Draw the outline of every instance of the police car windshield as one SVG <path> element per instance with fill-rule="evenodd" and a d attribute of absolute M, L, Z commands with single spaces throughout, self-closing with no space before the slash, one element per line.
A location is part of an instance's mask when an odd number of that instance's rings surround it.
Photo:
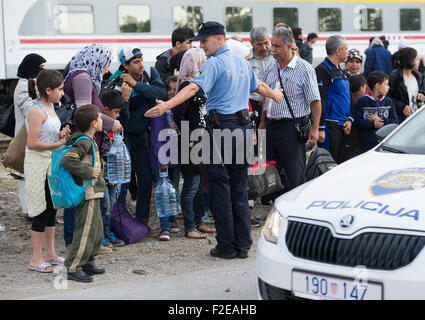
<path fill-rule="evenodd" d="M 422 110 L 416 113 L 411 120 L 404 125 L 392 136 L 382 145 L 379 151 L 388 152 L 401 153 L 418 154 L 425 155 L 425 131 L 424 127 L 425 119 L 425 110 Z"/>

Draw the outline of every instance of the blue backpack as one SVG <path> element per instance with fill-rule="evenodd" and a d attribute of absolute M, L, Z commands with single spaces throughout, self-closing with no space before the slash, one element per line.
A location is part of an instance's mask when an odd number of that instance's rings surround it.
<path fill-rule="evenodd" d="M 64 145 L 52 152 L 52 166 L 51 173 L 48 177 L 51 193 L 52 200 L 55 208 L 74 208 L 81 204 L 84 199 L 85 194 L 85 190 L 90 180 L 86 180 L 82 187 L 76 183 L 71 173 L 61 165 L 63 157 L 73 146 L 74 144 L 83 139 L 87 139 L 91 142 L 93 154 L 93 167 L 96 167 L 96 163 L 95 148 L 91 139 L 85 136 L 80 136 L 73 144 L 68 146 Z M 94 179 L 91 180 L 94 186 Z"/>

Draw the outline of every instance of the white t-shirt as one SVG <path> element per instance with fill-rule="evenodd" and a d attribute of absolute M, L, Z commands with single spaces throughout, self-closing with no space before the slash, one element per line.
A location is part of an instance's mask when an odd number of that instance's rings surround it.
<path fill-rule="evenodd" d="M 417 98 L 419 91 L 418 83 L 417 82 L 416 77 L 413 76 L 410 80 L 406 79 L 406 77 L 404 77 L 404 81 L 407 88 L 409 99 L 409 106 L 412 107 L 413 111 L 417 111 L 418 107 L 417 102 Z"/>

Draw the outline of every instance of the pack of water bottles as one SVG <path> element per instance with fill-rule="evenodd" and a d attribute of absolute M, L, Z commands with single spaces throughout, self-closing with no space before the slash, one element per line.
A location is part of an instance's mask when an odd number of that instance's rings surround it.
<path fill-rule="evenodd" d="M 160 169 L 159 180 L 155 187 L 155 200 L 157 213 L 159 218 L 173 216 L 178 215 L 178 198 L 177 191 L 173 185 L 168 177 L 168 169 Z"/>
<path fill-rule="evenodd" d="M 123 135 L 114 134 L 114 139 L 108 154 L 107 161 L 107 178 L 110 184 L 118 184 L 129 183 L 131 178 L 131 160 L 129 152 L 123 140 Z"/>

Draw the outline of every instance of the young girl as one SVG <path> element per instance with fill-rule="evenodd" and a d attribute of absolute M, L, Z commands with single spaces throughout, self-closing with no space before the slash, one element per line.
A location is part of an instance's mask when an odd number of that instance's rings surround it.
<path fill-rule="evenodd" d="M 56 211 L 53 206 L 47 177 L 51 164 L 51 155 L 53 150 L 65 144 L 66 140 L 70 133 L 68 125 L 60 131 L 61 123 L 54 110 L 53 103 L 59 102 L 63 94 L 63 77 L 58 71 L 50 70 L 42 70 L 36 80 L 30 80 L 28 84 L 30 96 L 35 100 L 38 91 L 39 97 L 29 112 L 25 122 L 28 134 L 24 165 L 25 177 L 25 185 L 28 209 L 28 215 L 33 218 L 31 233 L 33 253 L 27 269 L 44 273 L 53 272 L 53 265 L 63 265 L 64 258 L 57 256 L 55 252 L 54 240 L 55 232 L 55 222 Z M 45 256 L 42 255 L 42 244 L 44 240 L 45 246 Z"/>

